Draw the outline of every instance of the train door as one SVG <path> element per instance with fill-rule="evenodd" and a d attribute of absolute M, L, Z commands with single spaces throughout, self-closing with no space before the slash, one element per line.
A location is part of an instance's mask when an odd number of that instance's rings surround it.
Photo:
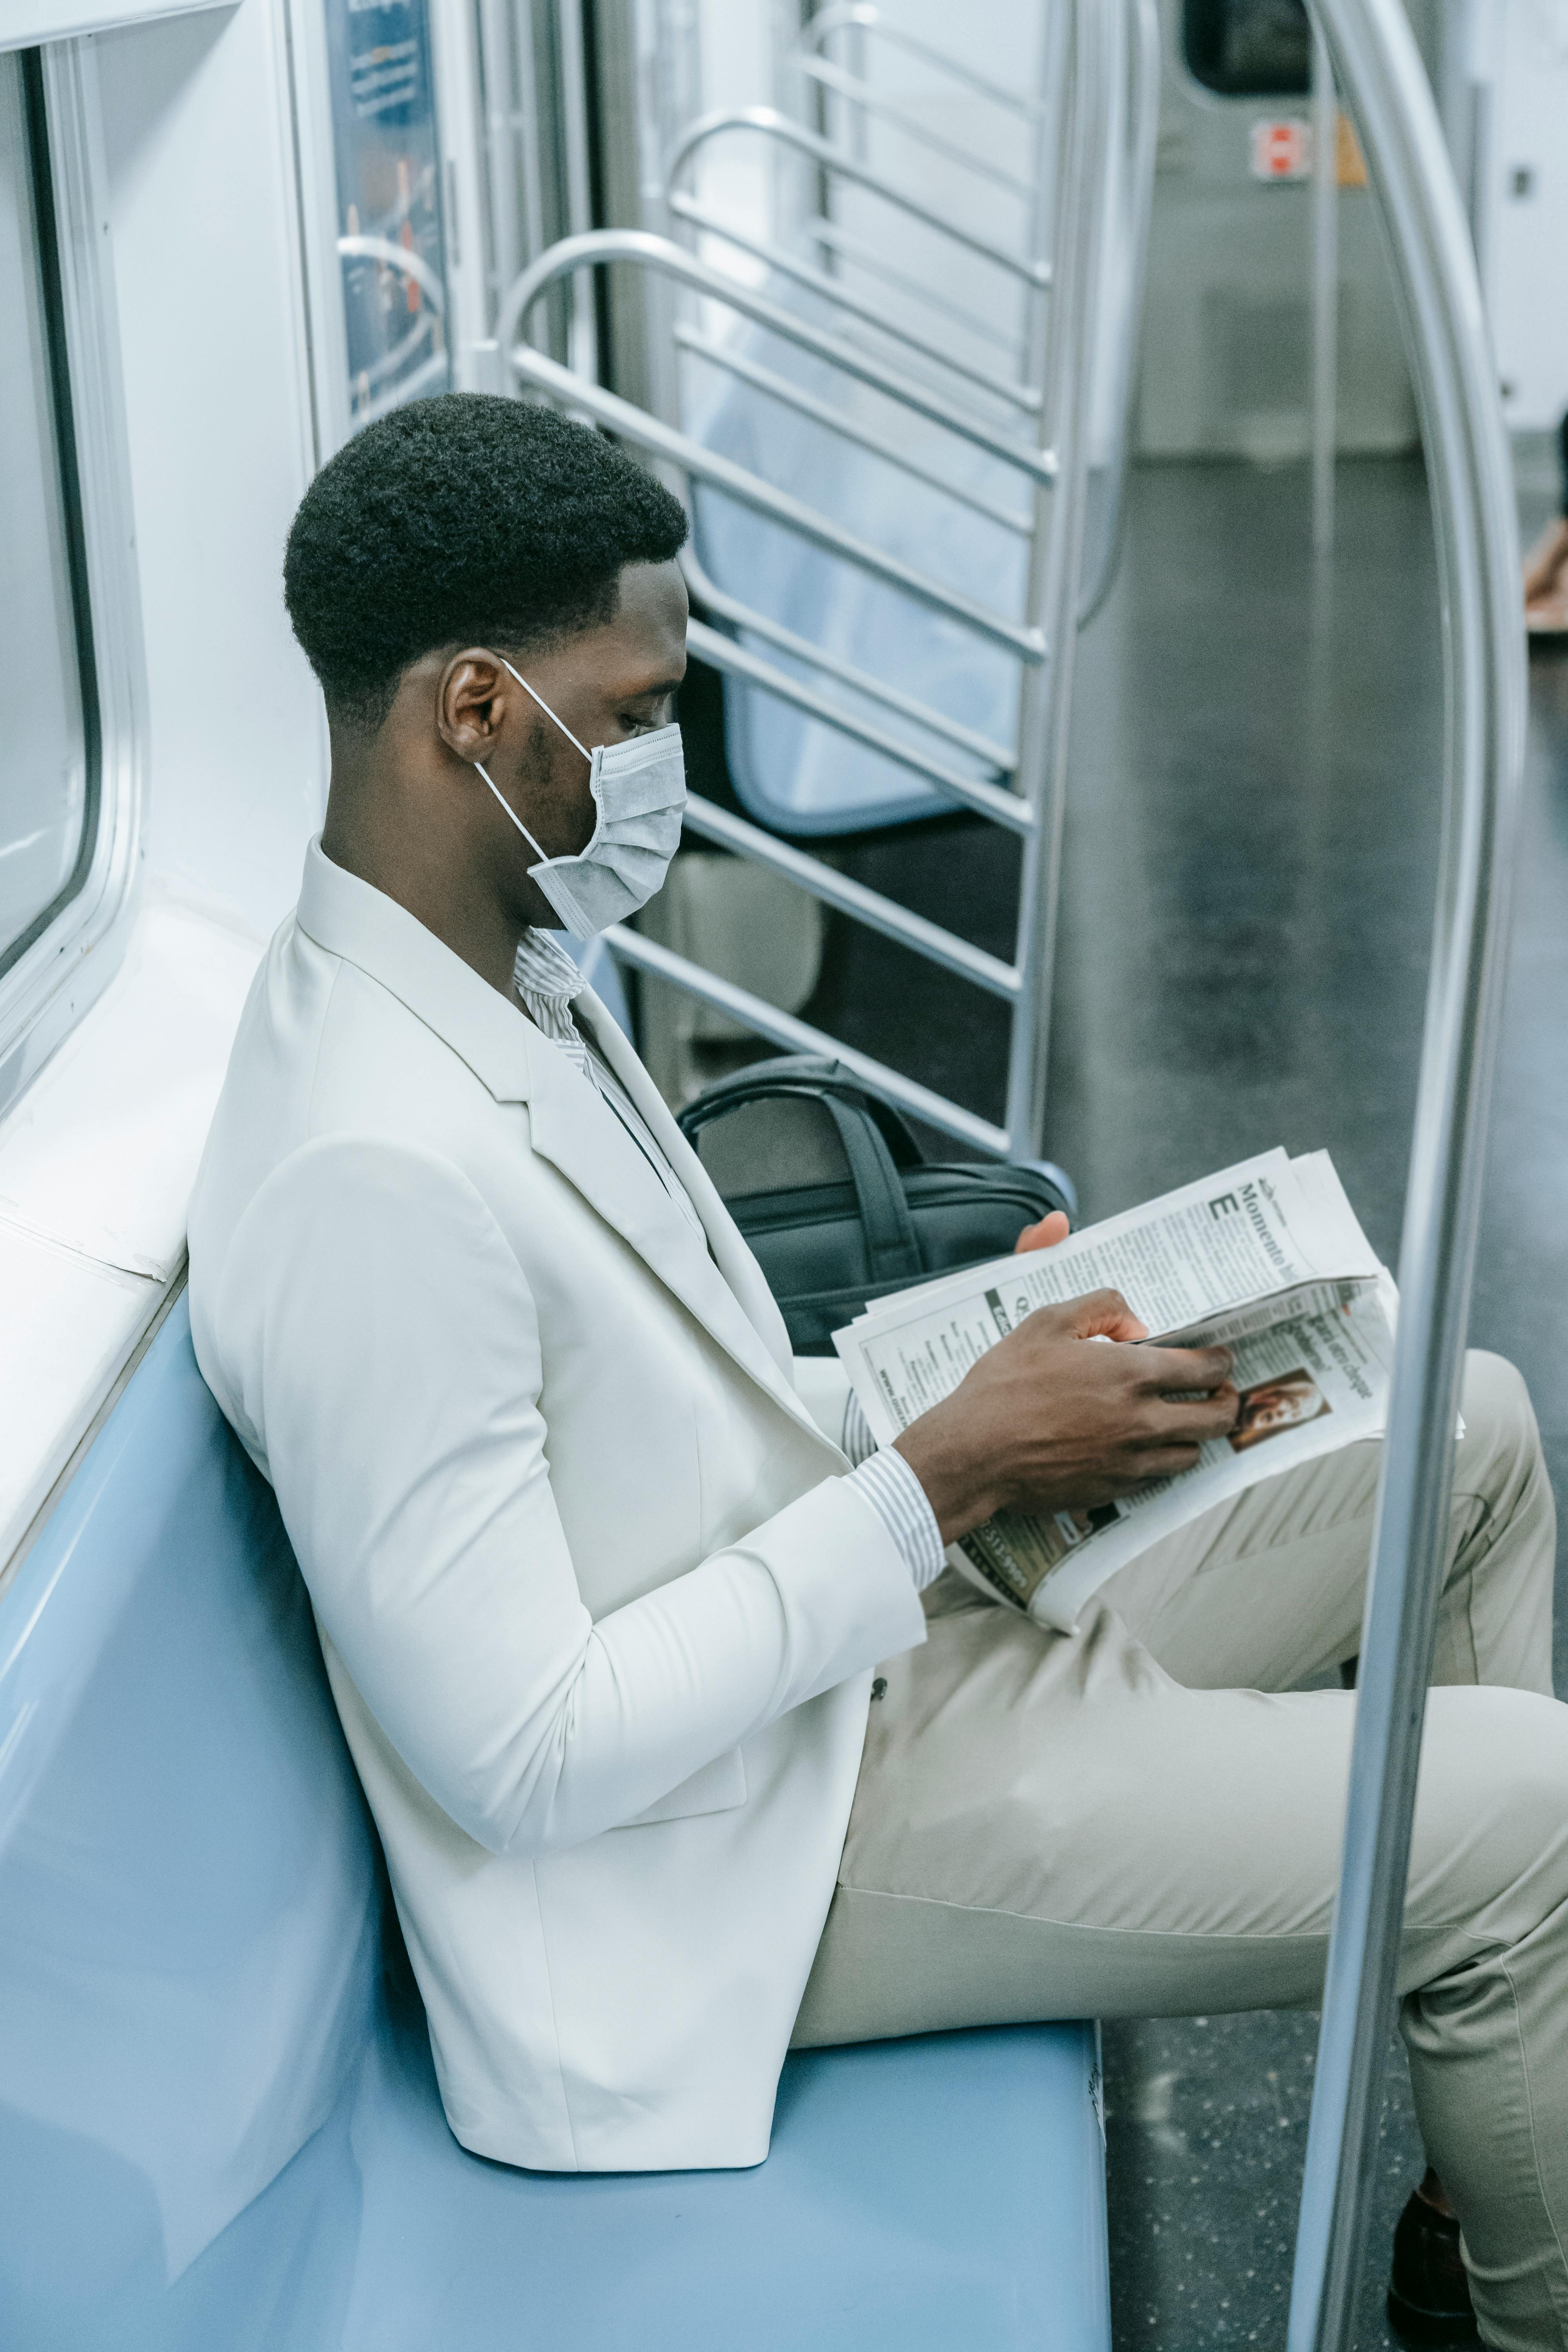
<path fill-rule="evenodd" d="M 1311 436 L 1310 24 L 1302 0 L 1162 0 L 1164 74 L 1144 332 L 1145 366 L 1140 404 L 1139 448 L 1152 457 L 1233 457 L 1268 463 L 1304 457 Z M 1355 142 L 1347 123 L 1342 128 L 1335 167 L 1339 186 L 1339 450 L 1387 453 L 1415 446 L 1416 427 L 1390 274 Z M 1432 47 L 1429 0 L 1415 0 L 1415 30 Z"/>

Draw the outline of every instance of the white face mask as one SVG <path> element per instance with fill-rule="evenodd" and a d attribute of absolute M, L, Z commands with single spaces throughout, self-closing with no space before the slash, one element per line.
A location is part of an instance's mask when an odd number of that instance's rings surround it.
<path fill-rule="evenodd" d="M 596 808 L 595 829 L 583 852 L 550 859 L 497 788 L 482 763 L 475 761 L 479 773 L 542 862 L 528 871 L 572 935 L 584 940 L 637 911 L 661 888 L 679 837 L 687 794 L 680 730 L 673 724 L 588 751 L 502 656 L 502 665 L 590 763 L 590 787 Z"/>

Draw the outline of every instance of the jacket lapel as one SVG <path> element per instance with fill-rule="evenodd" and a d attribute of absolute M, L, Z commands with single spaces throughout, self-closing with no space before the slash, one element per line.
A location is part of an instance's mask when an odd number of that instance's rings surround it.
<path fill-rule="evenodd" d="M 738 1230 L 617 1024 L 588 989 L 574 1003 L 604 1055 L 689 1194 L 711 1244 L 711 1255 L 617 1118 L 593 1097 L 571 1063 L 528 1019 L 521 1004 L 503 998 L 403 907 L 325 857 L 316 840 L 309 847 L 297 920 L 318 943 L 369 972 L 461 1057 L 498 1101 L 528 1103 L 532 1146 L 642 1257 L 656 1276 L 734 1360 L 800 1423 L 826 1444 L 795 1391 L 788 1339 L 776 1305 Z"/>
<path fill-rule="evenodd" d="M 780 1313 L 743 1239 L 619 1026 L 590 989 L 575 998 L 574 1007 L 691 1198 L 708 1238 L 709 1249 L 650 1171 L 639 1149 L 614 1118 L 589 1118 L 578 1072 L 528 1023 L 531 1069 L 530 1114 L 531 1144 L 630 1244 L 717 1342 L 802 1425 L 820 1439 L 821 1433 L 794 1390 L 789 1343 Z"/>

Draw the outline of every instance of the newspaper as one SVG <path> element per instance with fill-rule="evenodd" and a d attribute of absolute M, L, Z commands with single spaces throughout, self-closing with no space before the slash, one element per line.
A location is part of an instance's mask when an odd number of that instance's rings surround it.
<path fill-rule="evenodd" d="M 973 1581 L 1046 1624 L 1070 1630 L 1088 1598 L 1122 1566 L 1201 1514 L 1263 1479 L 1384 1429 L 1397 1299 L 1394 1282 L 1363 1234 L 1326 1151 L 1292 1159 L 1277 1149 L 1074 1234 L 1054 1248 L 1002 1258 L 879 1301 L 834 1339 L 876 1438 L 885 1444 L 951 1392 L 979 1357 L 1036 1308 L 1113 1286 L 1160 1345 L 1226 1345 L 1242 1404 L 1235 1429 L 1204 1445 L 1195 1467 L 1100 1507 L 1041 1517 L 1004 1511 L 949 1549 L 949 1559 Z"/>

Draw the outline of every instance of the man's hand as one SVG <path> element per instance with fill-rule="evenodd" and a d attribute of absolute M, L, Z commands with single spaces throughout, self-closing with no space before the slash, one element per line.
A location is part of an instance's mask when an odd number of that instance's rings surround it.
<path fill-rule="evenodd" d="M 948 1544 L 1005 1507 L 1040 1513 L 1101 1504 L 1150 1481 L 1192 1468 L 1203 1442 L 1231 1430 L 1239 1406 L 1225 1349 L 1177 1349 L 1137 1345 L 1146 1332 L 1118 1293 L 1104 1289 L 1079 1300 L 1037 1309 L 979 1360 L 952 1396 L 922 1416 L 893 1442 L 921 1479 Z"/>

